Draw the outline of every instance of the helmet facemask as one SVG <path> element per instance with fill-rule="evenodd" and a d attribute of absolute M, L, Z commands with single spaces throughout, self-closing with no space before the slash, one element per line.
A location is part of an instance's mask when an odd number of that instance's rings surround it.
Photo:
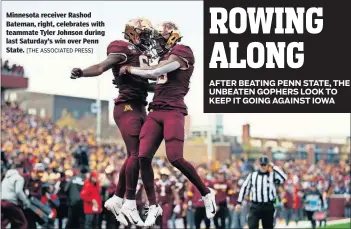
<path fill-rule="evenodd" d="M 174 24 L 170 22 L 166 22 L 157 26 L 157 27 L 154 32 L 152 39 L 154 42 L 154 49 L 156 49 L 156 51 L 159 57 L 163 56 L 165 54 L 171 50 L 177 43 L 181 41 L 181 37 L 177 26 Z"/>
<path fill-rule="evenodd" d="M 141 51 L 145 51 L 149 49 L 151 44 L 151 30 L 147 29 L 141 29 L 132 27 L 127 25 L 124 33 L 125 35 L 125 39 L 126 39 L 133 44 L 138 47 Z"/>

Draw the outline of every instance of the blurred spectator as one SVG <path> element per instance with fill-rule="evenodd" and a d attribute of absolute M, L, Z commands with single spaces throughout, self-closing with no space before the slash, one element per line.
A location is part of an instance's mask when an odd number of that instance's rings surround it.
<path fill-rule="evenodd" d="M 1 73 L 5 75 L 18 76 L 24 76 L 24 70 L 22 66 L 14 64 L 10 67 L 9 62 L 10 61 L 6 60 L 3 63 L 1 59 Z"/>
<path fill-rule="evenodd" d="M 42 187 L 43 183 L 41 179 L 43 178 L 44 173 L 45 169 L 42 163 L 36 163 L 33 169 L 30 173 L 26 175 L 25 180 L 26 178 L 25 191 L 26 195 L 30 197 L 34 198 L 40 201 L 42 194 Z M 30 209 L 26 209 L 25 212 L 26 217 L 28 224 L 28 228 L 34 229 L 37 228 L 38 216 Z"/>
<path fill-rule="evenodd" d="M 214 218 L 214 222 L 216 229 L 224 229 L 225 227 L 225 221 L 228 216 L 229 216 L 229 212 L 227 204 L 227 200 L 232 193 L 231 187 L 231 183 L 226 180 L 225 172 L 224 170 L 220 170 L 216 175 L 216 179 L 212 184 L 216 194 L 215 196 L 216 200 L 217 208 L 218 209 L 216 214 Z"/>
<path fill-rule="evenodd" d="M 107 188 L 105 191 L 105 193 L 102 192 L 102 197 L 103 195 L 104 202 L 108 199 L 114 195 L 116 187 L 116 177 L 118 177 L 115 170 L 114 170 L 113 166 L 109 165 L 105 170 L 106 177 L 106 181 L 104 183 Z M 106 221 L 106 229 L 116 229 L 118 228 L 120 224 L 115 218 L 115 217 L 112 212 L 108 211 L 105 207 L 103 207 L 103 211 Z"/>
<path fill-rule="evenodd" d="M 190 184 L 190 189 L 188 193 L 188 201 L 191 201 L 191 206 L 193 207 L 194 211 L 194 215 L 195 227 L 196 229 L 200 229 L 202 227 L 200 227 L 203 220 L 205 223 L 206 229 L 210 228 L 211 221 L 206 217 L 206 213 L 203 201 L 202 200 L 200 192 L 195 187 L 193 184 Z M 207 187 L 208 187 L 212 184 L 206 179 L 206 171 L 203 167 L 199 167 L 197 171 L 200 177 L 204 182 Z"/>
<path fill-rule="evenodd" d="M 117 181 L 118 173 L 126 155 L 124 144 L 115 143 L 97 144 L 93 131 L 77 131 L 73 129 L 59 127 L 48 118 L 31 115 L 24 111 L 16 103 L 5 102 L 1 103 L 1 174 L 3 180 L 7 171 L 15 164 L 23 164 L 25 173 L 25 189 L 28 196 L 35 196 L 40 200 L 45 194 L 41 191 L 48 185 L 54 185 L 53 194 L 58 196 L 60 205 L 57 209 L 58 228 L 63 228 L 67 219 L 66 228 L 84 228 L 84 220 L 83 203 L 80 195 L 85 179 L 85 173 L 95 170 L 100 173 L 98 181 L 100 189 L 101 207 L 105 200 L 113 194 Z M 342 161 L 338 164 L 328 164 L 321 160 L 318 164 L 309 164 L 305 161 L 281 161 L 281 166 L 291 173 L 282 190 L 290 190 L 293 183 L 292 200 L 292 208 L 294 212 L 294 218 L 296 222 L 303 220 L 303 213 L 301 200 L 302 192 L 310 187 L 311 182 L 316 182 L 318 190 L 322 193 L 326 192 L 328 197 L 334 194 L 350 194 L 350 166 L 348 161 Z M 239 187 L 246 175 L 256 167 L 255 163 L 239 157 L 224 161 L 217 161 L 202 165 L 198 171 L 209 186 L 214 183 L 215 175 L 219 170 L 223 172 L 226 181 L 233 181 L 232 192 L 227 192 L 228 198 L 222 204 L 229 204 L 229 209 L 235 201 L 235 185 Z M 198 229 L 205 219 L 205 227 L 210 227 L 211 221 L 205 217 L 201 197 L 193 186 L 189 185 L 186 192 L 179 190 L 179 196 L 184 203 L 183 212 L 173 206 L 173 219 L 187 215 L 187 227 L 191 229 L 195 222 Z M 232 217 L 226 216 L 225 220 L 234 227 L 243 228 L 246 223 L 246 205 L 239 214 L 231 210 Z M 99 229 L 103 225 L 101 221 L 105 220 L 107 229 L 118 228 L 119 224 L 111 213 L 105 210 L 99 213 Z M 143 205 L 147 202 L 143 198 L 143 184 L 139 181 L 137 197 L 138 210 L 143 211 Z M 170 164 L 163 158 L 154 158 L 153 165 L 156 173 Z M 12 70 L 20 72 L 24 69 L 19 66 L 13 68 L 6 60 L 2 65 L 2 72 Z M 176 172 L 168 177 L 170 181 L 180 184 L 186 184 L 186 179 L 177 176 Z M 350 201 L 345 202 L 345 215 L 349 215 Z M 286 195 L 282 194 L 282 201 Z M 96 218 L 98 214 L 94 214 L 93 218 Z"/>
<path fill-rule="evenodd" d="M 1 202 L 1 228 L 6 228 L 9 223 L 11 223 L 11 228 L 25 229 L 28 227 L 26 218 L 20 206 L 19 199 L 25 208 L 29 207 L 30 202 L 25 195 L 23 191 L 24 183 L 24 178 L 22 177 L 23 169 L 23 165 L 17 164 L 15 169 L 8 170 L 2 183 L 2 187 L 1 189 L 2 193 Z"/>
<path fill-rule="evenodd" d="M 60 173 L 60 179 L 56 182 L 55 186 L 54 193 L 57 194 L 60 204 L 57 210 L 58 227 L 59 229 L 63 229 L 63 220 L 68 217 L 68 211 L 67 213 L 68 205 L 68 198 L 67 193 L 65 190 L 65 186 L 67 185 L 68 179 L 70 179 L 72 177 L 73 173 L 71 170 L 67 170 L 65 173 L 63 172 Z"/>
<path fill-rule="evenodd" d="M 46 184 L 43 186 L 42 193 L 41 202 L 45 205 L 52 209 L 52 213 L 49 216 L 49 220 L 47 224 L 42 226 L 45 228 L 50 229 L 54 229 L 55 227 L 54 222 L 55 224 L 55 220 L 57 217 L 57 208 L 59 207 L 60 203 L 60 201 L 58 197 L 54 192 L 54 188 L 52 184 Z"/>
<path fill-rule="evenodd" d="M 283 213 L 285 219 L 286 225 L 287 226 L 288 226 L 291 219 L 292 219 L 293 211 L 293 200 L 292 187 L 291 189 L 285 190 L 283 190 L 282 195 Z"/>
<path fill-rule="evenodd" d="M 80 197 L 80 193 L 83 187 L 85 178 L 85 174 L 79 173 L 78 174 L 72 177 L 73 178 L 68 178 L 67 177 L 65 189 L 64 187 L 65 192 L 67 192 L 68 196 L 68 218 L 66 226 L 66 229 L 75 228 L 84 229 L 84 218 L 83 203 Z"/>
<path fill-rule="evenodd" d="M 92 171 L 86 180 L 85 179 L 84 185 L 81 191 L 80 196 L 83 201 L 84 212 L 85 216 L 85 222 L 84 224 L 86 229 L 97 228 L 98 214 L 102 212 L 102 202 L 100 194 L 100 188 L 98 182 L 98 174 L 96 171 Z"/>
<path fill-rule="evenodd" d="M 345 204 L 345 218 L 350 218 L 351 216 L 351 201 L 349 195 L 346 199 Z"/>

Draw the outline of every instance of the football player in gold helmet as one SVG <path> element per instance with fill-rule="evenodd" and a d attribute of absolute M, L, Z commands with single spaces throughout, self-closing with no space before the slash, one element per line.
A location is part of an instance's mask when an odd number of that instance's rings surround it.
<path fill-rule="evenodd" d="M 142 227 L 144 223 L 140 217 L 138 211 L 134 208 L 136 187 L 137 186 L 139 171 L 138 153 L 139 143 L 139 134 L 146 117 L 146 111 L 145 107 L 147 103 L 146 99 L 148 94 L 149 84 L 148 80 L 136 75 L 128 74 L 120 76 L 119 71 L 123 65 L 128 65 L 136 67 L 149 66 L 149 57 L 143 53 L 149 49 L 151 33 L 153 29 L 150 21 L 144 18 L 138 18 L 129 21 L 125 26 L 124 37 L 127 41 L 120 40 L 116 40 L 110 43 L 107 48 L 107 58 L 100 63 L 89 67 L 83 70 L 79 68 L 74 68 L 71 73 L 71 78 L 74 79 L 85 77 L 93 77 L 98 76 L 111 68 L 114 75 L 114 82 L 119 90 L 119 94 L 115 101 L 114 114 L 114 119 L 120 131 L 126 146 L 128 156 L 121 169 L 119 175 L 119 181 L 114 195 L 105 202 L 105 207 L 112 212 L 123 225 L 128 226 L 127 217 L 129 221 L 138 226 Z M 121 213 L 123 199 L 126 194 L 126 202 L 130 203 L 128 209 L 131 209 L 126 216 Z"/>
<path fill-rule="evenodd" d="M 183 158 L 184 132 L 184 116 L 188 113 L 184 98 L 189 90 L 190 79 L 193 73 L 195 60 L 193 53 L 190 47 L 183 45 L 177 43 L 182 39 L 177 25 L 172 22 L 164 22 L 156 27 L 153 39 L 155 42 L 155 48 L 160 58 L 158 65 L 147 67 L 134 67 L 132 66 L 124 67 L 120 70 L 120 74 L 134 74 L 147 79 L 157 80 L 153 100 L 149 105 L 150 112 L 141 130 L 140 136 L 139 158 L 141 169 L 141 175 L 150 205 L 147 218 L 144 225 L 145 227 L 152 226 L 155 222 L 157 217 L 162 214 L 162 208 L 156 203 L 154 183 L 153 184 L 154 176 L 152 168 L 152 159 L 163 139 L 165 140 L 166 148 L 166 152 L 169 162 L 185 175 L 196 187 L 202 195 L 206 211 L 207 218 L 212 219 L 216 213 L 216 206 L 214 190 L 207 187 L 200 178 L 193 166 Z"/>

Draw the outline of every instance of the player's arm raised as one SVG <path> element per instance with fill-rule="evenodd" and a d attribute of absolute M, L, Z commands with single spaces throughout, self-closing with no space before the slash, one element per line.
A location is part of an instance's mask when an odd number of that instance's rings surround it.
<path fill-rule="evenodd" d="M 105 60 L 98 64 L 93 65 L 85 69 L 76 68 L 72 69 L 71 75 L 70 79 L 75 79 L 83 77 L 93 77 L 101 75 L 101 74 L 110 69 L 116 64 L 124 62 L 126 59 L 126 57 L 120 54 L 110 54 Z"/>
<path fill-rule="evenodd" d="M 167 60 L 158 64 L 158 65 L 143 67 L 136 67 L 126 66 L 121 68 L 120 73 L 120 74 L 124 74 L 128 72 L 134 75 L 137 75 L 143 78 L 151 79 L 155 80 L 160 76 L 173 71 L 179 68 L 183 68 L 187 66 L 187 64 L 183 59 L 176 55 L 171 54 Z"/>

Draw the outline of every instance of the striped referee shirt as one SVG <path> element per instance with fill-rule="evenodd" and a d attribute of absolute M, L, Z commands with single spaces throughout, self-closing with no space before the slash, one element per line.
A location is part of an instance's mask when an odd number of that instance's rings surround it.
<path fill-rule="evenodd" d="M 251 202 L 258 203 L 263 203 L 274 202 L 276 197 L 276 189 L 275 184 L 283 184 L 287 178 L 284 172 L 277 166 L 273 166 L 272 172 L 261 173 L 261 171 L 257 171 L 250 173 L 244 182 L 240 190 L 237 202 L 241 204 L 245 197 L 248 195 Z"/>

